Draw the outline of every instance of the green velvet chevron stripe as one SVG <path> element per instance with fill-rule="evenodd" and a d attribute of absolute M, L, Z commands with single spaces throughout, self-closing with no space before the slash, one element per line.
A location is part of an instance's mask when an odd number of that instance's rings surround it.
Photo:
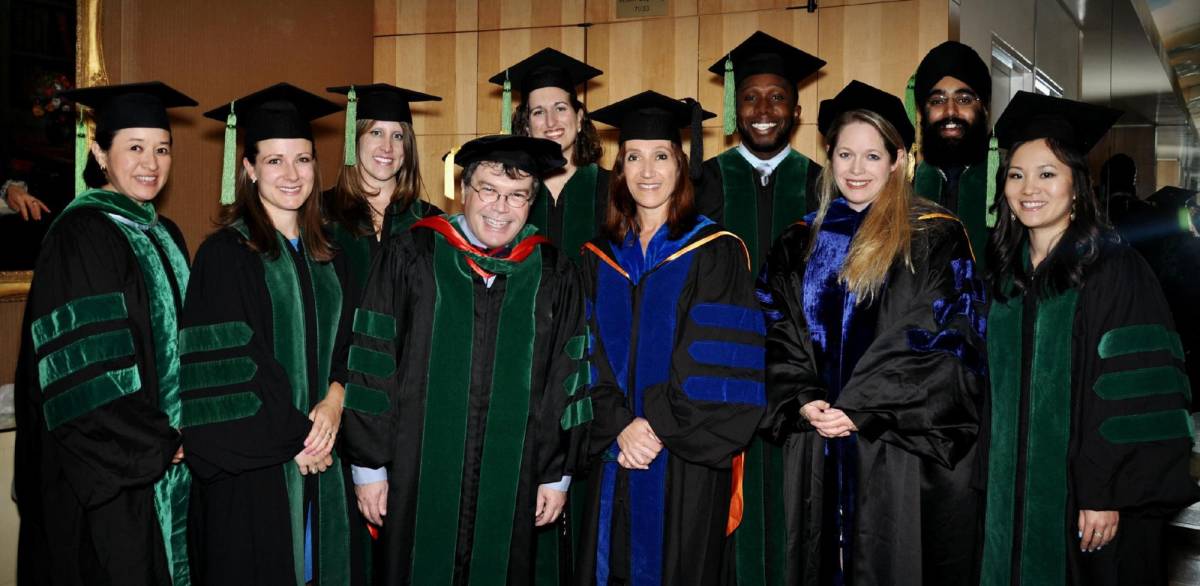
<path fill-rule="evenodd" d="M 1189 381 L 1185 373 L 1175 366 L 1161 366 L 1106 373 L 1097 378 L 1092 389 L 1104 400 L 1118 400 L 1131 398 L 1179 393 L 1190 401 L 1191 394 Z"/>
<path fill-rule="evenodd" d="M 396 366 L 395 358 L 387 354 L 357 345 L 353 345 L 350 350 L 347 364 L 349 369 L 368 375 L 381 378 L 388 378 L 395 372 Z"/>
<path fill-rule="evenodd" d="M 346 385 L 345 392 L 344 407 L 350 409 L 374 415 L 380 415 L 386 412 L 390 407 L 390 401 L 386 393 L 380 390 L 351 383 Z"/>
<path fill-rule="evenodd" d="M 585 397 L 568 405 L 565 410 L 560 422 L 563 430 L 568 430 L 593 420 L 593 408 L 591 397 Z"/>
<path fill-rule="evenodd" d="M 127 318 L 128 314 L 123 293 L 114 292 L 75 299 L 55 309 L 48 314 L 34 321 L 31 326 L 31 332 L 36 350 L 53 340 L 63 335 L 89 324 Z"/>
<path fill-rule="evenodd" d="M 181 330 L 179 337 L 180 354 L 187 354 L 228 349 L 245 346 L 251 339 L 253 332 L 247 323 L 240 321 L 233 321 L 207 325 L 194 326 Z"/>
<path fill-rule="evenodd" d="M 133 339 L 128 328 L 89 336 L 76 341 L 44 357 L 38 362 L 39 382 L 42 389 L 65 377 L 80 371 L 87 367 L 97 363 L 117 358 L 134 355 Z"/>
<path fill-rule="evenodd" d="M 59 426 L 121 397 L 138 391 L 141 387 L 141 380 L 137 364 L 120 370 L 109 371 L 71 388 L 46 400 L 43 406 L 43 410 L 48 430 L 52 431 Z"/>
<path fill-rule="evenodd" d="M 1098 347 L 1099 356 L 1105 359 L 1128 354 L 1161 351 L 1170 352 L 1176 359 L 1183 360 L 1184 356 L 1182 344 L 1178 334 L 1170 331 L 1161 324 L 1143 324 L 1117 328 L 1106 332 L 1102 337 Z"/>
<path fill-rule="evenodd" d="M 1100 433 L 1109 442 L 1120 444 L 1148 442 L 1194 437 L 1193 421 L 1186 408 L 1146 413 L 1111 417 L 1101 424 Z"/>
<path fill-rule="evenodd" d="M 353 323 L 353 332 L 385 341 L 391 341 L 395 339 L 397 334 L 397 326 L 395 318 L 389 315 L 368 310 L 364 308 L 360 308 L 355 311 Z"/>
<path fill-rule="evenodd" d="M 208 397 L 194 398 L 185 398 L 182 402 L 182 427 L 188 427 L 227 422 L 252 416 L 257 413 L 261 405 L 261 400 L 252 392 L 246 391 L 231 394 Z"/>
<path fill-rule="evenodd" d="M 573 396 L 582 388 L 591 383 L 591 369 L 588 361 L 580 361 L 577 371 L 568 376 L 564 381 L 564 385 L 568 396 Z"/>
<path fill-rule="evenodd" d="M 573 360 L 579 360 L 583 359 L 586 346 L 587 338 L 586 333 L 583 335 L 576 336 L 569 338 L 564 347 L 564 352 Z"/>
<path fill-rule="evenodd" d="M 180 390 L 185 393 L 196 389 L 227 386 L 245 383 L 253 378 L 257 370 L 257 365 L 251 357 L 238 357 L 226 359 L 189 363 L 183 365 L 180 380 Z"/>

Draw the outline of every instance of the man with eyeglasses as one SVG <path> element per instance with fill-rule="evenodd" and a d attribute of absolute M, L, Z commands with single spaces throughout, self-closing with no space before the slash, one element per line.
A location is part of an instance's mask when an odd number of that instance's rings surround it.
<path fill-rule="evenodd" d="M 370 523 L 381 528 L 383 556 L 375 573 L 379 584 L 458 583 L 472 579 L 512 584 L 533 583 L 533 528 L 555 522 L 565 504 L 578 432 L 591 417 L 583 296 L 571 263 L 526 221 L 540 176 L 565 164 L 559 145 L 550 140 L 516 136 L 485 136 L 464 144 L 452 161 L 463 168 L 461 183 L 463 214 L 424 218 L 411 231 L 388 240 L 376 258 L 354 318 L 346 365 L 349 372 L 343 420 L 344 453 L 351 462 L 359 508 Z"/>
<path fill-rule="evenodd" d="M 988 211 L 995 196 L 995 175 L 999 160 L 994 143 L 989 150 L 990 136 L 988 109 L 991 95 L 991 74 L 988 66 L 970 46 L 954 41 L 947 41 L 934 48 L 924 57 L 915 74 L 914 97 L 920 113 L 920 152 L 923 157 L 914 174 L 914 189 L 916 194 L 939 203 L 960 217 L 967 231 L 981 267 L 989 228 Z M 989 151 L 996 165 L 989 170 Z"/>

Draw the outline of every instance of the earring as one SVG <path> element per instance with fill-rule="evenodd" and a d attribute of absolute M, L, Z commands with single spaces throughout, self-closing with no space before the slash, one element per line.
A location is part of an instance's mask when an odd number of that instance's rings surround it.
<path fill-rule="evenodd" d="M 1016 221 L 1016 217 L 1014 212 L 1010 211 L 1010 221 Z"/>
<path fill-rule="evenodd" d="M 1073 222 L 1076 218 L 1076 211 L 1075 213 L 1076 204 L 1075 202 L 1076 198 L 1074 195 L 1072 198 L 1071 211 L 1069 215 L 1069 220 Z"/>
<path fill-rule="evenodd" d="M 252 177 L 251 180 L 252 184 L 256 185 L 257 181 L 257 179 Z"/>

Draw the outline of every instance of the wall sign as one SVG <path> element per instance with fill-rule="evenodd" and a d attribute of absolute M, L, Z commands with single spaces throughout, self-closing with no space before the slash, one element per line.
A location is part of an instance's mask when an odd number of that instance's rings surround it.
<path fill-rule="evenodd" d="M 664 16 L 668 15 L 668 0 L 615 0 L 616 6 L 616 18 L 635 18 L 655 16 Z"/>

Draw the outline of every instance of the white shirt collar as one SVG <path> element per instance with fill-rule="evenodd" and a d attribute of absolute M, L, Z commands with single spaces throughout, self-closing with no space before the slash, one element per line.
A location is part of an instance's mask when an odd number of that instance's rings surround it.
<path fill-rule="evenodd" d="M 786 147 L 779 153 L 770 159 L 761 159 L 755 155 L 747 148 L 743 144 L 739 144 L 736 148 L 739 154 L 754 168 L 761 171 L 765 170 L 767 175 L 773 174 L 775 170 L 790 153 L 793 149 L 790 145 Z"/>

